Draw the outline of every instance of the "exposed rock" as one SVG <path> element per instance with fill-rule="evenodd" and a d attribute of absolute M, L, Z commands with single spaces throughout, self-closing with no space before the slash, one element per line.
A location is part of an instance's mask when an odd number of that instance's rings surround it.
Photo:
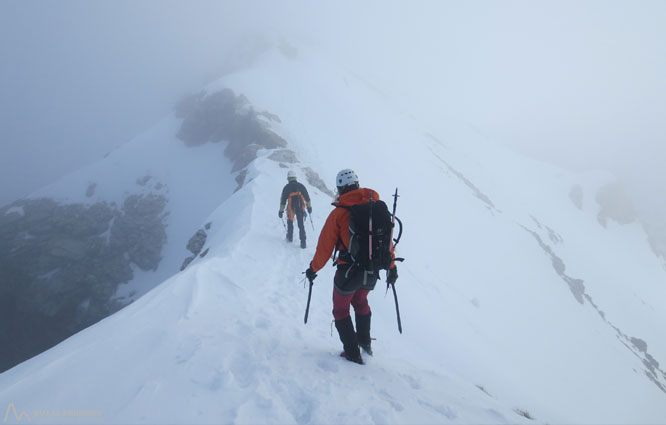
<path fill-rule="evenodd" d="M 193 255 L 185 258 L 182 264 L 180 269 L 181 271 L 185 270 L 194 259 L 198 256 L 202 258 L 206 256 L 209 251 L 209 248 L 206 248 L 202 253 L 202 250 L 205 245 L 207 238 L 207 234 L 205 230 L 209 230 L 212 226 L 212 222 L 209 222 L 204 225 L 204 229 L 200 229 L 196 231 L 194 235 L 190 238 L 186 246 L 187 250 L 193 253 Z"/>
<path fill-rule="evenodd" d="M 192 96 L 184 99 L 176 107 L 176 114 L 184 118 L 177 136 L 189 146 L 197 146 L 210 142 L 229 142 L 224 153 L 234 162 L 233 171 L 240 170 L 256 158 L 256 154 L 259 149 L 273 149 L 286 147 L 287 142 L 271 130 L 266 122 L 259 119 L 260 115 L 267 116 L 268 112 L 257 113 L 250 105 L 246 97 L 241 95 L 237 96 L 229 88 L 206 96 L 202 94 Z"/>
<path fill-rule="evenodd" d="M 656 256 L 661 258 L 661 259 L 664 264 L 664 268 L 666 269 L 666 224 L 662 223 L 649 222 L 643 221 L 642 225 L 647 236 L 649 245 Z"/>
<path fill-rule="evenodd" d="M 581 279 L 577 279 L 570 276 L 566 273 L 566 267 L 564 262 L 554 251 L 549 245 L 545 243 L 538 233 L 523 226 L 520 226 L 533 236 L 546 254 L 550 257 L 553 268 L 563 281 L 566 282 L 571 292 L 575 298 L 580 304 L 584 304 L 584 299 L 586 295 L 584 281 Z"/>
<path fill-rule="evenodd" d="M 93 197 L 96 189 L 96 183 L 93 182 L 89 184 L 86 191 L 86 197 Z"/>
<path fill-rule="evenodd" d="M 225 134 L 233 134 L 234 120 L 237 114 L 237 110 L 244 106 L 231 90 L 226 89 L 208 96 L 194 96 L 189 98 L 190 105 L 185 110 L 181 104 L 177 105 L 177 113 L 182 115 L 184 119 L 177 136 L 190 146 L 197 146 L 209 142 L 222 140 Z"/>
<path fill-rule="evenodd" d="M 0 351 L 0 372 L 35 355 L 118 310 L 122 305 L 113 298 L 119 285 L 133 278 L 132 263 L 145 270 L 157 268 L 166 237 L 163 211 L 167 200 L 160 196 L 134 196 L 127 197 L 122 208 L 103 202 L 90 205 L 76 204 L 60 204 L 50 199 L 20 200 L 0 210 L 0 346 L 10 348 Z"/>
<path fill-rule="evenodd" d="M 136 180 L 136 184 L 140 186 L 144 186 L 150 181 L 151 177 L 150 175 L 145 175 L 145 176 Z"/>
<path fill-rule="evenodd" d="M 199 229 L 190 239 L 187 244 L 186 248 L 196 256 L 200 253 L 202 249 L 205 244 L 207 238 L 207 234 L 203 229 Z"/>
<path fill-rule="evenodd" d="M 647 351 L 647 343 L 643 340 L 639 338 L 631 337 L 630 339 L 633 345 L 640 351 L 644 353 L 648 352 Z"/>
<path fill-rule="evenodd" d="M 204 246 L 207 239 L 207 234 L 205 230 L 208 230 L 211 228 L 212 224 L 213 223 L 209 222 L 204 225 L 205 231 L 204 229 L 199 229 L 189 240 L 186 247 L 193 255 L 185 259 L 181 267 L 181 271 L 185 269 L 201 252 Z M 208 248 L 201 255 L 203 258 L 208 252 Z"/>
<path fill-rule="evenodd" d="M 436 158 L 446 166 L 450 172 L 454 175 L 468 187 L 474 194 L 477 198 L 483 202 L 490 211 L 494 212 L 501 213 L 501 211 L 497 209 L 489 197 L 484 193 L 459 171 L 452 166 L 431 148 L 431 151 L 435 158 Z"/>
<path fill-rule="evenodd" d="M 129 196 L 124 202 L 122 214 L 117 217 L 111 232 L 111 245 L 126 247 L 129 259 L 143 270 L 152 270 L 156 269 L 161 259 L 161 249 L 166 240 L 166 232 L 161 214 L 166 205 L 166 197 L 150 194 L 145 196 L 133 195 Z"/>
<path fill-rule="evenodd" d="M 327 194 L 333 198 L 335 197 L 335 193 L 327 187 L 324 182 L 316 172 L 309 167 L 302 167 L 302 171 L 303 171 L 306 177 L 307 182 L 314 187 Z"/>
<path fill-rule="evenodd" d="M 280 123 L 282 122 L 278 115 L 274 114 L 271 113 L 267 111 L 264 111 L 258 114 L 258 115 L 266 118 L 271 121 L 275 122 Z"/>
<path fill-rule="evenodd" d="M 581 186 L 577 184 L 573 186 L 572 187 L 569 194 L 570 199 L 579 210 L 582 210 L 583 206 L 583 190 Z"/>
<path fill-rule="evenodd" d="M 268 158 L 274 161 L 279 162 L 284 162 L 292 164 L 298 162 L 297 156 L 292 150 L 286 149 L 280 149 L 274 151 Z"/>
<path fill-rule="evenodd" d="M 264 117 L 270 121 L 281 122 L 278 116 L 266 111 L 257 113 L 244 95 L 236 95 L 229 88 L 207 95 L 203 92 L 182 98 L 176 106 L 176 117 L 184 118 L 177 136 L 189 146 L 197 146 L 211 142 L 228 142 L 224 154 L 233 161 L 232 172 L 241 171 L 235 178 L 238 185 L 235 191 L 240 190 L 246 182 L 247 174 L 246 168 L 257 156 L 260 149 L 274 150 L 268 158 L 279 163 L 280 167 L 287 168 L 284 163 L 293 164 L 298 162 L 297 155 L 292 150 L 286 149 L 288 142 L 271 130 Z M 304 170 L 308 183 L 334 198 L 335 193 L 329 189 L 316 172 L 306 166 Z M 295 54 L 286 44 L 284 48 Z"/>
<path fill-rule="evenodd" d="M 531 215 L 530 216 L 532 219 L 537 225 L 539 229 L 544 230 L 544 229 L 548 232 L 548 236 L 551 242 L 555 244 L 561 243 L 563 242 L 563 238 L 554 230 L 548 226 L 544 225 L 541 224 L 539 220 L 535 217 Z"/>
<path fill-rule="evenodd" d="M 244 169 L 237 175 L 235 179 L 238 185 L 234 191 L 235 192 L 239 190 L 244 186 L 245 180 L 247 176 L 247 169 Z"/>
<path fill-rule="evenodd" d="M 231 171 L 234 172 L 243 169 L 248 165 L 255 159 L 257 158 L 257 152 L 263 147 L 257 144 L 250 144 L 239 150 L 237 145 L 229 144 L 225 150 L 225 153 L 228 157 L 235 158 L 235 160 Z"/>
<path fill-rule="evenodd" d="M 584 280 L 575 278 L 570 276 L 566 273 L 566 267 L 564 261 L 555 252 L 552 247 L 547 244 L 536 231 L 531 230 L 524 226 L 520 226 L 533 236 L 543 251 L 550 257 L 554 270 L 567 285 L 575 298 L 581 305 L 585 305 L 585 300 L 598 314 L 603 321 L 605 323 L 616 332 L 619 341 L 637 357 L 641 360 L 645 368 L 643 371 L 646 377 L 663 392 L 666 393 L 666 372 L 660 368 L 659 362 L 648 352 L 648 346 L 647 342 L 639 338 L 631 337 L 614 324 L 610 322 L 603 310 L 595 303 L 590 294 L 587 294 Z"/>
<path fill-rule="evenodd" d="M 192 256 L 186 258 L 181 266 L 180 271 L 183 271 L 196 257 L 196 255 L 192 255 Z"/>
<path fill-rule="evenodd" d="M 80 261 L 86 257 L 88 250 L 88 243 L 82 240 L 68 239 L 53 240 L 48 248 L 47 255 L 54 258 L 59 261 L 63 260 Z"/>
<path fill-rule="evenodd" d="M 608 218 L 620 224 L 628 224 L 635 221 L 637 217 L 633 204 L 625 192 L 624 188 L 621 183 L 615 182 L 603 186 L 598 192 L 596 196 L 596 200 L 600 207 L 597 219 L 606 228 Z"/>
<path fill-rule="evenodd" d="M 428 138 L 430 139 L 437 144 L 445 148 L 448 148 L 448 145 L 444 142 L 432 134 L 428 132 L 425 132 L 424 135 Z"/>

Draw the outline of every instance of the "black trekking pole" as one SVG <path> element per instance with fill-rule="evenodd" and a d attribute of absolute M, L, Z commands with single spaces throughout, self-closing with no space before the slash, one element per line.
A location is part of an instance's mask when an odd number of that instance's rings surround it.
<path fill-rule="evenodd" d="M 281 218 L 281 223 L 282 221 L 283 226 L 285 229 L 286 232 L 288 230 L 286 225 L 284 221 L 284 218 Z"/>
<path fill-rule="evenodd" d="M 312 219 L 312 216 L 310 212 L 308 215 L 309 216 L 313 231 L 315 231 Z"/>
<path fill-rule="evenodd" d="M 308 296 L 306 309 L 304 319 L 304 323 L 307 324 L 308 317 L 312 291 L 313 284 L 313 280 L 309 280 L 309 291 Z"/>

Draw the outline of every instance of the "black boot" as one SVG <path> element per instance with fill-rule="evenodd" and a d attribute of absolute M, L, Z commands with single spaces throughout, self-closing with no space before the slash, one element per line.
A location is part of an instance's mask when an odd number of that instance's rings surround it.
<path fill-rule="evenodd" d="M 306 247 L 306 240 L 304 239 L 303 238 L 300 242 L 300 244 L 301 248 L 305 249 Z"/>
<path fill-rule="evenodd" d="M 357 338 L 351 318 L 349 316 L 343 319 L 334 321 L 339 334 L 340 339 L 343 344 L 345 358 L 350 361 L 360 364 L 364 364 L 360 352 Z"/>
<path fill-rule="evenodd" d="M 357 337 L 359 346 L 369 355 L 372 356 L 373 354 L 371 346 L 370 326 L 371 322 L 371 313 L 365 315 L 355 314 L 356 321 Z"/>
<path fill-rule="evenodd" d="M 293 225 L 293 221 L 291 221 L 287 220 L 287 232 L 286 239 L 288 242 L 292 242 L 293 238 L 293 232 L 294 228 Z"/>

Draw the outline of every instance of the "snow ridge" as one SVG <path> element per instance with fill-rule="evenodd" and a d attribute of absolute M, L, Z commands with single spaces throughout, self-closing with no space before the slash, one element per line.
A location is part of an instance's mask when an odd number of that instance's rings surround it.
<path fill-rule="evenodd" d="M 272 131 L 286 142 L 300 163 L 270 158 L 277 150 L 259 149 L 245 171 L 242 186 L 188 223 L 190 233 L 210 222 L 205 248 L 208 252 L 124 309 L 52 349 L 0 375 L 0 402 L 10 399 L 18 410 L 76 408 L 98 411 L 104 423 L 660 423 L 666 416 L 662 363 L 666 361 L 665 318 L 659 303 L 666 295 L 663 265 L 647 244 L 639 224 L 598 223 L 599 206 L 586 200 L 607 182 L 605 176 L 573 174 L 529 160 L 495 146 L 474 130 L 445 120 L 435 129 L 409 118 L 355 74 L 304 48 L 286 57 L 277 50 L 266 55 L 250 69 L 235 73 L 208 87 L 210 93 L 227 87 L 246 96 L 256 110 L 269 111 L 280 119 L 271 121 Z M 393 298 L 384 296 L 381 283 L 370 296 L 375 355 L 362 367 L 339 358 L 340 344 L 331 327 L 332 266 L 324 267 L 315 283 L 308 325 L 302 323 L 307 293 L 303 273 L 313 256 L 316 238 L 330 210 L 331 195 L 322 187 L 312 187 L 313 225 L 307 228 L 308 249 L 287 243 L 277 214 L 279 195 L 290 167 L 306 182 L 309 168 L 330 183 L 339 169 L 354 168 L 365 187 L 372 187 L 385 199 L 399 186 L 398 215 L 406 225 L 398 253 L 407 260 L 399 266 L 398 290 L 404 333 L 397 333 Z M 578 207 L 568 196 L 575 185 L 582 188 Z M 219 152 L 219 145 L 205 144 L 195 148 Z M 182 262 L 186 236 L 175 264 Z"/>

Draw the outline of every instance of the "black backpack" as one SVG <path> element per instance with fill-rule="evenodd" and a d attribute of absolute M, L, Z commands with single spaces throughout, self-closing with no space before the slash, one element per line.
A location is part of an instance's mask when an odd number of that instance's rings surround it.
<path fill-rule="evenodd" d="M 346 253 L 341 253 L 341 259 L 352 264 L 352 267 L 359 267 L 364 270 L 376 273 L 380 270 L 389 270 L 392 261 L 391 250 L 391 239 L 393 224 L 391 215 L 386 204 L 380 200 L 376 201 L 370 200 L 369 202 L 348 206 L 339 206 L 350 211 L 349 222 L 349 231 L 350 237 L 349 246 Z"/>

